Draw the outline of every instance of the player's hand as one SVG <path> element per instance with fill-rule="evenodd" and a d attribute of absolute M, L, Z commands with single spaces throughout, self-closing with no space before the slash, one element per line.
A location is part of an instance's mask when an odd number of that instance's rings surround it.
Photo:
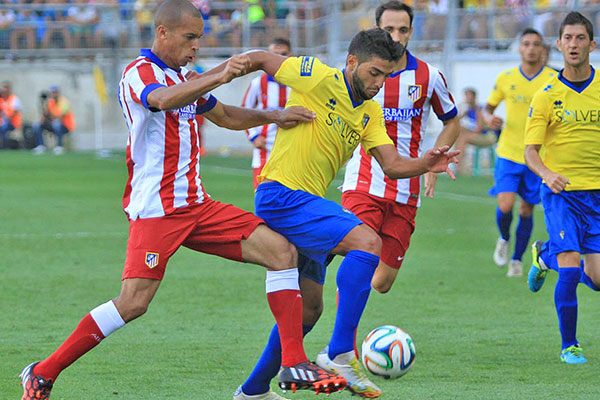
<path fill-rule="evenodd" d="M 286 129 L 292 128 L 303 122 L 312 122 L 316 117 L 316 113 L 305 108 L 300 106 L 291 106 L 293 107 L 288 107 L 283 110 L 279 112 L 279 116 L 275 122 L 279 127 Z"/>
<path fill-rule="evenodd" d="M 191 70 L 185 75 L 186 80 L 190 81 L 191 80 L 198 79 L 201 75 L 201 74 L 195 71 Z"/>
<path fill-rule="evenodd" d="M 424 176 L 424 181 L 425 189 L 424 196 L 426 197 L 433 198 L 434 196 L 434 192 L 438 176 L 438 174 L 433 172 L 427 172 Z"/>
<path fill-rule="evenodd" d="M 569 179 L 559 174 L 558 174 L 551 171 L 545 175 L 543 178 L 547 185 L 553 192 L 553 193 L 557 194 L 563 191 L 570 182 Z"/>
<path fill-rule="evenodd" d="M 500 130 L 502 127 L 503 123 L 503 119 L 497 116 L 492 114 L 493 115 L 489 115 L 486 119 L 486 123 L 491 130 Z"/>
<path fill-rule="evenodd" d="M 224 69 L 221 73 L 221 83 L 227 83 L 236 78 L 245 75 L 248 71 L 250 67 L 250 60 L 247 54 L 236 54 L 229 59 Z"/>
<path fill-rule="evenodd" d="M 449 163 L 458 163 L 456 156 L 462 152 L 458 151 L 459 150 L 450 152 L 450 146 L 443 146 L 438 148 L 428 150 L 423 157 L 428 167 L 428 172 L 445 172 L 454 180 L 456 179 L 454 174 L 449 168 Z"/>
<path fill-rule="evenodd" d="M 266 139 L 264 136 L 258 135 L 260 136 L 257 136 L 253 142 L 252 142 L 254 147 L 260 149 L 266 149 Z"/>

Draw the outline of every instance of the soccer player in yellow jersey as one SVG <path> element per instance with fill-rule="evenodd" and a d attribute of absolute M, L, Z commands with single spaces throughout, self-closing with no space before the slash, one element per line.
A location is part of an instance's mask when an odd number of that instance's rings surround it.
<path fill-rule="evenodd" d="M 540 33 L 532 29 L 527 29 L 521 34 L 519 50 L 522 62 L 520 66 L 502 72 L 498 77 L 485 107 L 484 118 L 491 129 L 498 130 L 504 125 L 500 135 L 497 150 L 498 158 L 496 162 L 494 176 L 495 183 L 488 193 L 497 197 L 498 205 L 496 212 L 496 221 L 500 233 L 493 256 L 494 261 L 499 267 L 508 264 L 507 277 L 522 276 L 522 257 L 527 247 L 533 227 L 533 215 L 534 205 L 540 202 L 539 192 L 540 180 L 526 165 L 523 157 L 524 149 L 523 141 L 527 114 L 531 100 L 535 92 L 543 86 L 546 81 L 556 75 L 556 71 L 544 66 L 543 53 L 543 40 Z M 509 263 L 509 241 L 516 194 L 521 197 L 514 252 Z M 506 123 L 492 113 L 502 101 L 506 104 Z"/>
<path fill-rule="evenodd" d="M 561 360 L 571 364 L 587 362 L 576 338 L 577 310 L 576 287 L 580 281 L 595 291 L 600 291 L 600 77 L 589 63 L 589 54 L 596 46 L 591 22 L 579 12 L 570 12 L 561 23 L 557 45 L 564 58 L 564 69 L 536 93 L 531 104 L 525 138 L 525 159 L 530 168 L 543 179 L 541 194 L 549 241 L 543 245 L 538 241 L 533 245 L 534 260 L 528 278 L 530 289 L 536 293 L 544 283 L 548 268 L 557 270 L 558 274 L 554 297 L 562 340 Z M 541 146 L 546 150 L 542 160 L 539 153 Z"/>
<path fill-rule="evenodd" d="M 346 256 L 338 269 L 339 304 L 332 337 L 329 346 L 329 359 L 349 367 L 359 364 L 354 354 L 354 333 L 367 301 L 372 277 L 379 262 L 381 239 L 369 226 L 364 224 L 353 214 L 336 203 L 323 198 L 327 187 L 358 145 L 374 156 L 390 178 L 395 179 L 416 176 L 428 171 L 452 173 L 447 168 L 457 152 L 448 153 L 448 145 L 427 151 L 422 158 L 405 158 L 400 156 L 386 132 L 381 105 L 373 100 L 387 77 L 393 72 L 405 49 L 380 28 L 357 33 L 350 43 L 345 69 L 341 70 L 329 67 L 313 57 L 298 57 L 286 58 L 262 51 L 248 53 L 252 70 L 261 69 L 292 89 L 286 106 L 303 105 L 316 113 L 316 119 L 299 129 L 280 129 L 277 135 L 271 155 L 260 176 L 255 198 L 255 211 L 271 228 L 285 236 L 295 245 L 300 253 L 318 262 L 317 269 L 300 271 L 300 286 L 304 303 L 312 306 L 304 308 L 304 331 L 308 332 L 320 315 L 322 304 L 323 264 L 330 253 Z M 279 395 L 267 397 L 270 381 L 278 371 L 278 336 L 275 328 L 264 352 L 250 377 L 234 395 L 234 399 L 281 399 Z M 287 376 L 295 371 L 281 368 L 278 380 L 290 381 Z M 358 382 L 348 382 L 349 389 L 361 396 Z"/>

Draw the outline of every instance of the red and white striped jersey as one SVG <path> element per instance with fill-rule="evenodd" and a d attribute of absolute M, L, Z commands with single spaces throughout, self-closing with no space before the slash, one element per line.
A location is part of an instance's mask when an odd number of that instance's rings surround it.
<path fill-rule="evenodd" d="M 457 115 L 457 110 L 444 78 L 438 69 L 414 57 L 407 50 L 407 65 L 405 69 L 389 76 L 381 89 L 374 99 L 382 105 L 387 131 L 401 156 L 417 158 L 423 153 L 422 144 L 431 108 L 440 120 L 445 121 Z M 421 182 L 420 177 L 394 180 L 387 177 L 376 160 L 369 156 L 359 145 L 346 167 L 342 191 L 354 190 L 367 193 L 374 196 L 394 200 L 400 203 L 419 206 Z"/>
<path fill-rule="evenodd" d="M 184 68 L 177 70 L 170 68 L 148 49 L 142 49 L 140 56 L 126 67 L 119 85 L 119 100 L 129 131 L 126 156 L 129 177 L 126 186 L 123 199 L 124 210 L 130 219 L 159 217 L 170 214 L 178 208 L 201 202 L 208 196 L 202 187 L 199 163 L 199 132 L 195 116 L 213 108 L 217 101 L 211 94 L 206 94 L 194 103 L 175 110 L 161 111 L 148 106 L 147 97 L 150 92 L 160 87 L 175 85 L 186 81 L 185 75 L 188 71 Z"/>
<path fill-rule="evenodd" d="M 242 103 L 242 107 L 264 110 L 284 109 L 290 91 L 289 87 L 282 85 L 277 82 L 267 73 L 253 79 L 250 84 L 246 92 Z M 246 130 L 249 140 L 253 140 L 259 135 L 265 137 L 266 141 L 266 149 L 254 148 L 252 163 L 252 168 L 259 168 L 265 164 L 268 159 L 275 140 L 278 127 L 276 123 L 266 125 L 256 127 Z"/>

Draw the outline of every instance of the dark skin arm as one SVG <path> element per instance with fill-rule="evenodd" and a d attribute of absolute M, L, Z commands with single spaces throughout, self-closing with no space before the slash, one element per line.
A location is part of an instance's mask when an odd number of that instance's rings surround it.
<path fill-rule="evenodd" d="M 409 178 L 421 175 L 427 172 L 447 172 L 452 179 L 456 179 L 454 175 L 448 167 L 449 163 L 457 161 L 455 156 L 460 153 L 457 151 L 449 152 L 449 146 L 444 146 L 427 151 L 423 157 L 419 158 L 413 158 L 403 157 L 399 155 L 394 145 L 388 144 L 372 148 L 371 152 L 382 168 L 384 173 L 391 179 L 398 179 Z"/>

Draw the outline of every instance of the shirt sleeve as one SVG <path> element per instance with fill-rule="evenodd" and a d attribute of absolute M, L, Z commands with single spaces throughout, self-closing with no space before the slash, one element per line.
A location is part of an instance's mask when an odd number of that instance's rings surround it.
<path fill-rule="evenodd" d="M 373 119 L 367 122 L 366 130 L 363 133 L 361 144 L 366 153 L 370 156 L 370 150 L 375 147 L 388 144 L 393 145 L 393 142 L 387 133 L 383 112 L 379 104 L 375 103 L 376 106 L 371 114 L 373 115 Z"/>
<path fill-rule="evenodd" d="M 150 108 L 147 102 L 147 97 L 149 93 L 158 88 L 167 86 L 164 72 L 158 67 L 149 62 L 143 62 L 131 69 L 127 75 L 127 81 L 126 83 L 130 90 L 134 101 L 142 105 L 147 109 L 153 111 L 158 111 Z"/>
<path fill-rule="evenodd" d="M 307 93 L 314 89 L 325 77 L 331 68 L 322 63 L 314 57 L 303 56 L 301 57 L 290 57 L 284 61 L 277 72 L 274 77 L 278 82 L 302 93 Z"/>
<path fill-rule="evenodd" d="M 457 109 L 452 96 L 448 89 L 446 81 L 442 73 L 439 71 L 434 82 L 433 90 L 431 100 L 432 107 L 437 116 L 441 121 L 445 121 L 455 117 L 458 113 Z"/>
<path fill-rule="evenodd" d="M 248 88 L 247 89 L 241 104 L 242 107 L 247 108 L 257 109 L 258 108 L 262 109 L 261 97 L 260 82 L 260 77 L 252 80 Z M 262 128 L 261 126 L 257 126 L 246 130 L 246 133 L 249 140 L 252 141 L 258 136 L 260 135 Z"/>
<path fill-rule="evenodd" d="M 211 110 L 216 106 L 217 100 L 211 93 L 206 93 L 203 95 L 197 100 L 196 105 L 196 115 L 202 114 Z"/>
<path fill-rule="evenodd" d="M 494 86 L 488 98 L 487 103 L 494 107 L 497 107 L 504 98 L 504 94 L 502 91 L 501 79 L 502 75 L 497 78 Z"/>
<path fill-rule="evenodd" d="M 548 94 L 544 91 L 540 89 L 534 96 L 530 105 L 525 130 L 525 145 L 543 145 L 545 140 L 547 130 L 551 117 L 551 113 L 549 107 Z"/>

